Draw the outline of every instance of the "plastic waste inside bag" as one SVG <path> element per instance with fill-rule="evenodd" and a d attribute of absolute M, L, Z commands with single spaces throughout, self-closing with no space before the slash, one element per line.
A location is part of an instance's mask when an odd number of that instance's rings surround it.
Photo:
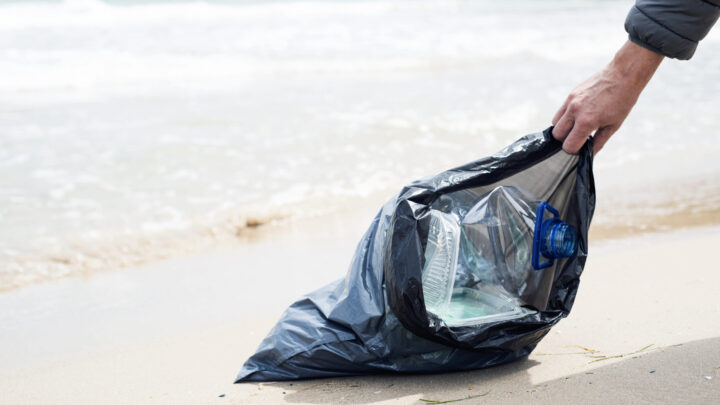
<path fill-rule="evenodd" d="M 539 276 L 536 272 L 552 266 L 554 259 L 570 257 L 574 252 L 576 244 L 574 227 L 558 219 L 559 213 L 546 202 L 513 186 L 498 186 L 469 208 L 460 202 L 448 213 L 432 209 L 425 253 L 425 263 L 422 273 L 422 284 L 426 310 L 433 313 L 450 326 L 462 326 L 518 318 L 534 311 L 525 306 L 535 304 L 543 309 L 547 297 L 532 295 L 535 281 Z M 545 220 L 547 211 L 554 216 Z"/>
<path fill-rule="evenodd" d="M 555 324 L 570 313 L 588 252 L 587 234 L 595 203 L 592 169 L 592 141 L 587 142 L 576 156 L 564 152 L 548 130 L 526 136 L 493 155 L 409 184 L 383 206 L 360 241 L 345 277 L 297 300 L 287 310 L 237 376 L 236 382 L 281 380 L 388 372 L 436 372 L 474 369 L 501 364 L 527 356 Z M 303 264 L 294 264 L 304 272 Z"/>

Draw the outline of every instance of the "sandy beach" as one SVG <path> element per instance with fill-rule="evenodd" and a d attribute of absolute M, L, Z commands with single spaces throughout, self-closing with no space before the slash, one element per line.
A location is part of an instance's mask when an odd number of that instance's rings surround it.
<path fill-rule="evenodd" d="M 117 272 L 102 273 L 87 279 L 68 279 L 25 288 L 0 295 L 5 332 L 0 339 L 0 404 L 141 403 L 237 403 L 242 404 L 287 403 L 329 404 L 344 403 L 421 403 L 425 400 L 467 399 L 465 403 L 659 403 L 711 403 L 720 401 L 720 328 L 720 274 L 711 257 L 720 239 L 720 227 L 700 227 L 591 243 L 591 252 L 573 312 L 550 332 L 528 359 L 489 369 L 457 373 L 418 375 L 382 375 L 272 383 L 231 384 L 235 375 L 288 304 L 297 297 L 343 275 L 355 244 L 372 212 L 368 210 L 351 221 L 341 221 L 342 216 L 261 227 L 248 233 L 239 243 L 181 258 Z"/>

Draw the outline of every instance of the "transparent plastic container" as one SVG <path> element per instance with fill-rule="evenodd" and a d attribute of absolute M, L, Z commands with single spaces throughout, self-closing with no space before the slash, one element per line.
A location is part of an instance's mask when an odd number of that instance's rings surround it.
<path fill-rule="evenodd" d="M 460 227 L 456 219 L 451 215 L 436 211 L 432 211 L 425 254 L 425 264 L 422 276 L 423 292 L 427 310 L 436 313 L 444 313 L 447 309 L 451 299 L 456 271 L 460 237 Z"/>
<path fill-rule="evenodd" d="M 531 304 L 544 309 L 530 298 L 538 287 L 543 271 L 553 266 L 555 259 L 571 256 L 575 252 L 576 235 L 573 227 L 559 219 L 559 213 L 547 203 L 517 188 L 500 186 L 494 189 L 467 209 L 450 209 L 448 213 L 434 209 L 430 211 L 430 220 L 422 279 L 426 310 L 436 315 L 449 326 L 464 326 L 515 319 L 537 311 Z"/>
<path fill-rule="evenodd" d="M 502 291 L 491 286 L 490 287 L 474 288 L 457 288 L 453 289 L 452 298 L 445 312 L 440 317 L 450 326 L 468 326 L 481 323 L 508 320 L 518 318 L 534 311 L 522 307 L 517 299 L 510 297 Z"/>

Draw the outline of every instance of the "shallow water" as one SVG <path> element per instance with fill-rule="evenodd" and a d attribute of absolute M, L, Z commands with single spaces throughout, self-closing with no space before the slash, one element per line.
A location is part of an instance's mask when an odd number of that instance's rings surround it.
<path fill-rule="evenodd" d="M 134 2 L 129 6 L 86 0 L 42 2 L 0 2 L 0 289 L 43 279 L 125 265 L 208 244 L 274 218 L 321 214 L 339 209 L 358 199 L 376 195 L 389 197 L 406 182 L 492 153 L 521 135 L 545 128 L 570 89 L 606 62 L 626 37 L 622 27 L 628 2 L 554 1 L 374 1 Z M 692 62 L 665 61 L 632 115 L 596 161 L 599 201 L 610 201 L 612 209 L 599 207 L 599 222 L 645 214 L 649 201 L 658 209 L 647 220 L 698 207 L 677 208 L 676 201 L 708 201 L 699 210 L 718 211 L 720 125 L 716 117 L 720 84 L 720 34 L 717 29 L 703 42 Z"/>

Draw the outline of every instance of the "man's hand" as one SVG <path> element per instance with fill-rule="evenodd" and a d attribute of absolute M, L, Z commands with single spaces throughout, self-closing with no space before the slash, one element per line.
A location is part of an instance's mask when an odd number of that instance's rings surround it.
<path fill-rule="evenodd" d="M 598 152 L 614 132 L 618 130 L 636 102 L 640 94 L 653 75 L 664 56 L 627 41 L 607 66 L 574 89 L 556 114 L 552 121 L 554 126 L 553 137 L 563 142 L 563 148 L 566 152 L 576 154 L 594 130 L 594 153 Z"/>

